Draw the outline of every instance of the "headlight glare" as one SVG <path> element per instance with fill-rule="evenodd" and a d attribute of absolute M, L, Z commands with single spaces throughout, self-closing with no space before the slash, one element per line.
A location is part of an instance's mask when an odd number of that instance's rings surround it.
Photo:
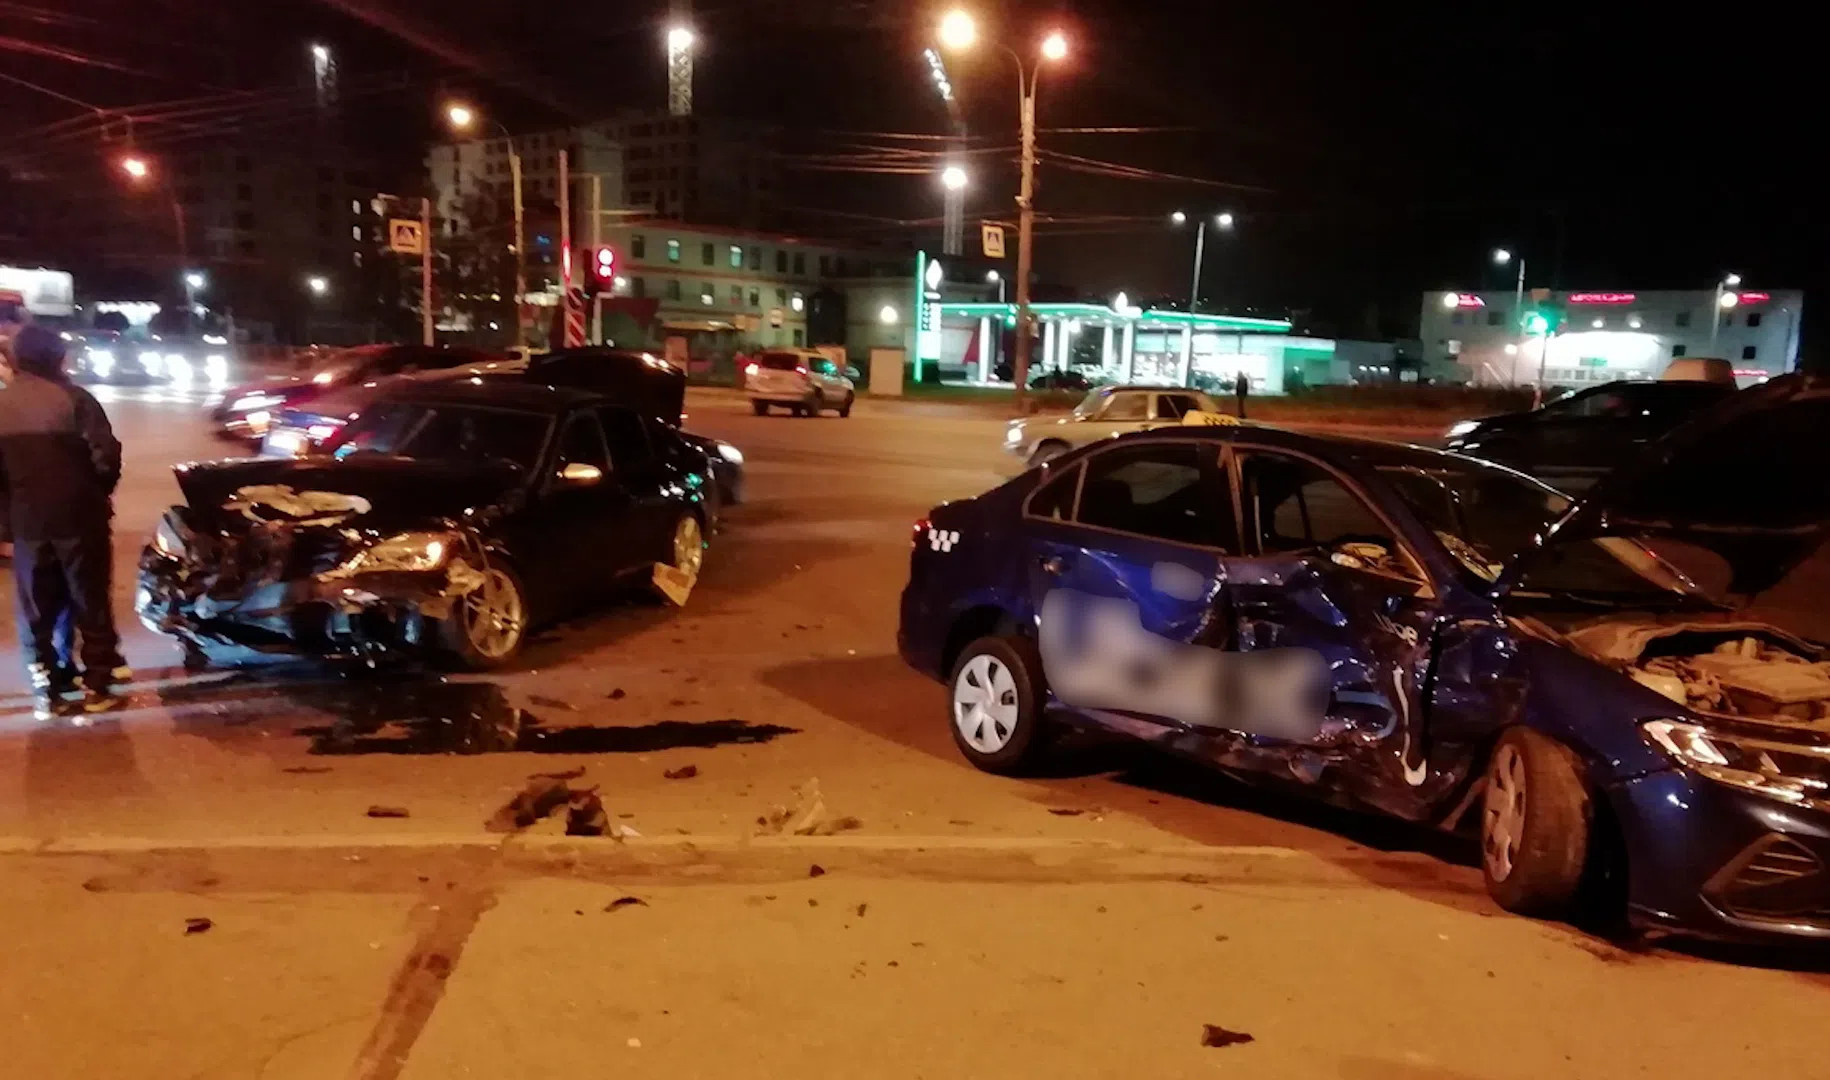
<path fill-rule="evenodd" d="M 438 569 L 445 564 L 451 548 L 450 537 L 445 533 L 413 532 L 399 535 L 380 542 L 358 553 L 341 567 L 345 573 L 402 572 L 424 572 Z"/>
<path fill-rule="evenodd" d="M 231 411 L 243 412 L 252 410 L 269 409 L 284 404 L 284 399 L 280 396 L 263 393 L 251 393 L 237 398 L 230 406 Z"/>
<path fill-rule="evenodd" d="M 1480 426 L 1480 422 L 1476 420 L 1463 420 L 1455 423 L 1448 428 L 1445 437 L 1449 439 L 1460 438 L 1473 433 Z"/>
<path fill-rule="evenodd" d="M 738 448 L 727 443 L 720 442 L 718 446 L 718 452 L 723 459 L 733 464 L 740 465 L 744 464 L 744 456 Z"/>
<path fill-rule="evenodd" d="M 1719 783 L 1751 791 L 1788 803 L 1830 807 L 1830 747 L 1725 733 L 1686 721 L 1655 719 L 1642 724 L 1644 736 L 1682 766 Z"/>

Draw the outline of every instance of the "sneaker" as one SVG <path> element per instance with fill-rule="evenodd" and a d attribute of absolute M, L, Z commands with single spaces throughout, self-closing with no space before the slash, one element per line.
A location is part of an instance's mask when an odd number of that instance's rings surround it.
<path fill-rule="evenodd" d="M 34 720 L 41 723 L 47 723 L 66 713 L 68 707 L 59 697 L 40 692 L 34 692 L 33 712 Z"/>
<path fill-rule="evenodd" d="M 74 693 L 80 686 L 80 678 L 74 668 L 66 665 L 48 665 L 33 663 L 28 665 L 28 674 L 30 686 L 35 693 L 55 698 Z"/>
<path fill-rule="evenodd" d="M 110 686 L 85 690 L 82 702 L 82 713 L 90 715 L 115 711 L 125 706 L 125 699 Z"/>

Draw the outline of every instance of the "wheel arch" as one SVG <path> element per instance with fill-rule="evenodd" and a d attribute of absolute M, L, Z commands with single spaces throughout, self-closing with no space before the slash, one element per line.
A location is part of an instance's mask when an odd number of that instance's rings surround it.
<path fill-rule="evenodd" d="M 950 621 L 942 649 L 940 669 L 943 674 L 950 672 L 966 646 L 975 640 L 989 635 L 1016 630 L 1019 624 L 1015 616 L 998 604 L 982 603 L 967 607 Z"/>

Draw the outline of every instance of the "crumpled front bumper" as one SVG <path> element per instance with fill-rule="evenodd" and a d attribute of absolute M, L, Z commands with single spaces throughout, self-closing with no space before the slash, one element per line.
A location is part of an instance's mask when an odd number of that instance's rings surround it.
<path fill-rule="evenodd" d="M 143 624 L 151 630 L 204 648 L 211 644 L 235 646 L 263 652 L 372 655 L 379 651 L 416 651 L 436 645 L 438 626 L 482 579 L 481 573 L 460 557 L 439 570 L 418 572 L 396 571 L 350 574 L 335 570 L 296 575 L 257 572 L 237 573 L 197 560 L 175 558 L 149 545 L 141 557 L 134 607 Z"/>

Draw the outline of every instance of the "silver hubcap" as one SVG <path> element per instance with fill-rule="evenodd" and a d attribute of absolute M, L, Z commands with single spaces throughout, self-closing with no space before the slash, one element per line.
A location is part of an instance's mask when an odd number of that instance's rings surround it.
<path fill-rule="evenodd" d="M 466 597 L 463 610 L 467 635 L 472 646 L 480 654 L 491 659 L 498 659 L 510 653 L 518 643 L 524 628 L 524 611 L 522 598 L 515 584 L 502 570 L 486 570 L 484 582 Z"/>
<path fill-rule="evenodd" d="M 953 716 L 956 727 L 966 742 L 981 753 L 995 753 L 1007 745 L 1014 734 L 1019 712 L 1015 680 L 1008 667 L 995 657 L 981 654 L 973 658 L 960 670 L 953 687 Z"/>
<path fill-rule="evenodd" d="M 695 583 L 704 560 L 704 546 L 702 530 L 696 517 L 689 515 L 681 518 L 676 527 L 672 546 L 673 566 Z"/>
<path fill-rule="evenodd" d="M 1490 877 L 1496 881 L 1504 881 L 1509 877 L 1516 863 L 1524 827 L 1527 795 L 1525 769 L 1522 756 L 1512 745 L 1503 745 L 1497 750 L 1489 767 L 1485 794 L 1482 837 L 1484 862 Z"/>

